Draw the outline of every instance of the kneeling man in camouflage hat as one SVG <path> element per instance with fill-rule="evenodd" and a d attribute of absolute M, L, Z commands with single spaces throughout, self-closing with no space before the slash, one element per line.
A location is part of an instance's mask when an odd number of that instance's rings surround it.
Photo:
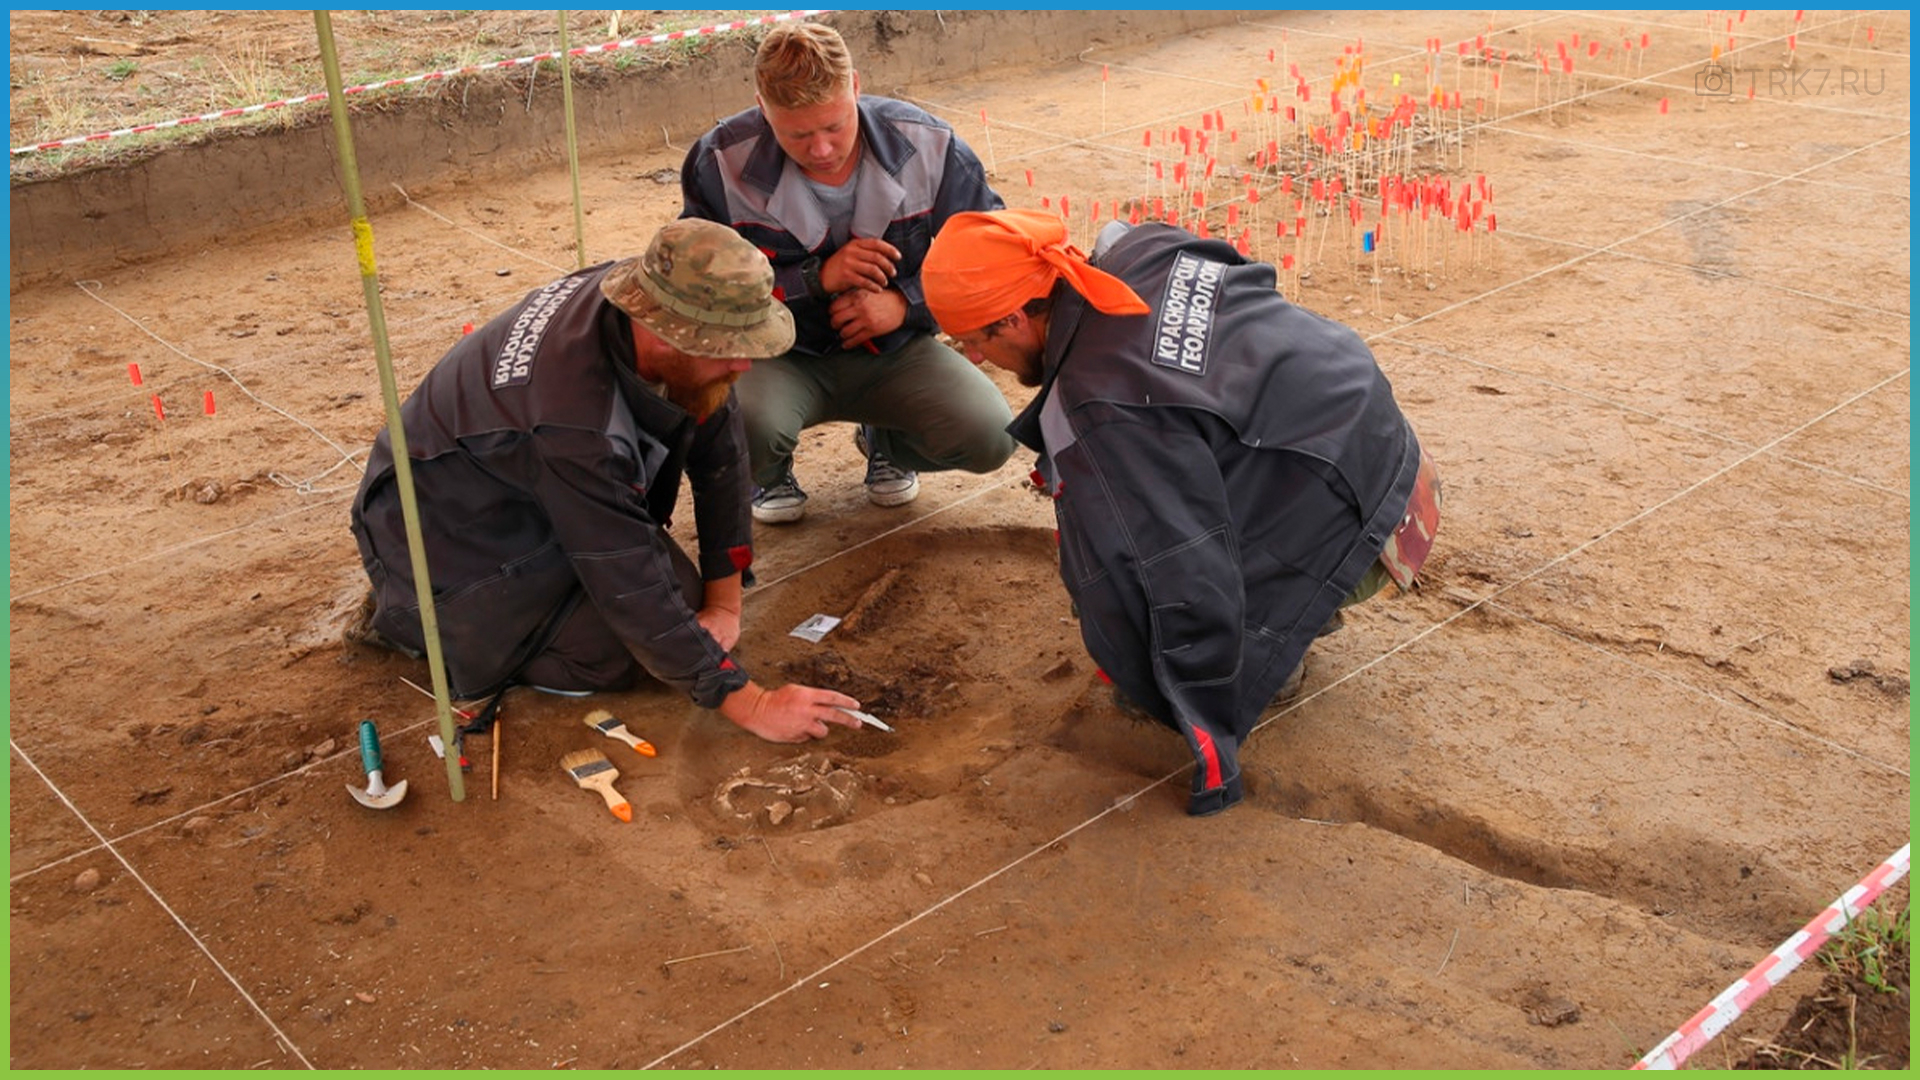
<path fill-rule="evenodd" d="M 648 674 L 768 741 L 795 742 L 827 735 L 829 723 L 858 727 L 856 699 L 796 684 L 769 691 L 754 683 L 729 655 L 739 637 L 743 576 L 751 563 L 750 479 L 742 422 L 730 387 L 756 360 L 785 352 L 795 338 L 791 315 L 775 297 L 767 258 L 728 227 L 683 219 L 661 228 L 642 256 L 583 270 L 545 285 L 452 347 L 401 408 L 445 662 L 454 697 L 481 697 L 513 684 L 567 693 L 627 689 Z M 372 634 L 408 652 L 425 648 L 388 433 L 381 431 L 351 511 L 351 524 L 373 591 Z M 683 475 L 691 485 L 698 538 L 697 566 L 667 532 Z"/>

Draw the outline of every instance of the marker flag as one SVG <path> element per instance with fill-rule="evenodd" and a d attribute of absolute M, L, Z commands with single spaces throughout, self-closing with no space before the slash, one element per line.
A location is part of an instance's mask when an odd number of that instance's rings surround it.
<path fill-rule="evenodd" d="M 216 413 L 215 400 L 213 391 L 209 390 L 204 393 L 204 399 L 203 406 L 205 415 L 213 417 Z"/>
<path fill-rule="evenodd" d="M 137 387 L 143 385 L 142 377 L 137 363 L 130 362 L 127 366 L 128 373 L 132 384 Z"/>

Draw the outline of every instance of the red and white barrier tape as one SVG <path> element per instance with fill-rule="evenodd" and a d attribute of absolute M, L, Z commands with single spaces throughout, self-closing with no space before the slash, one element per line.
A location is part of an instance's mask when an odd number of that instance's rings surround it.
<path fill-rule="evenodd" d="M 289 106 L 325 101 L 328 93 L 321 91 L 302 96 L 186 117 L 11 148 L 11 155 L 48 151 L 87 143 L 264 112 Z M 694 29 L 682 30 L 570 49 L 566 55 L 580 56 L 664 43 L 830 13 L 830 9 L 785 12 Z M 439 80 L 486 71 L 517 67 L 560 58 L 557 50 L 539 54 L 348 87 L 343 90 L 343 94 L 353 94 Z"/>
<path fill-rule="evenodd" d="M 1675 1069 L 1814 953 L 1870 905 L 1883 891 L 1908 873 L 1911 847 L 1908 843 L 1755 966 L 1641 1059 L 1633 1069 Z"/>

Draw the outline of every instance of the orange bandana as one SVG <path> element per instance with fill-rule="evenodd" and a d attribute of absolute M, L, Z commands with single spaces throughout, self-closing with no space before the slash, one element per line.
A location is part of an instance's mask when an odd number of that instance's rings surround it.
<path fill-rule="evenodd" d="M 962 212 L 951 217 L 933 241 L 920 271 L 927 308 L 947 334 L 965 334 L 1018 311 L 1028 300 L 1049 295 L 1056 281 L 1064 277 L 1096 310 L 1113 315 L 1149 315 L 1150 308 L 1121 280 L 1088 264 L 1083 253 L 1066 243 L 1066 225 L 1058 216 L 1038 210 L 1005 210 L 992 212 Z"/>

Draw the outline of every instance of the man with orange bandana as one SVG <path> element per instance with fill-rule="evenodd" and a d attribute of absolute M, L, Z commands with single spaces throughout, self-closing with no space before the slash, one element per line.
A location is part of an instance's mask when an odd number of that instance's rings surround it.
<path fill-rule="evenodd" d="M 1035 480 L 1054 496 L 1063 580 L 1080 616 L 1084 644 L 1123 702 L 1181 733 L 1197 760 L 1188 812 L 1214 814 L 1242 798 L 1238 750 L 1277 693 L 1298 681 L 1308 646 L 1344 606 L 1368 598 L 1390 579 L 1410 588 L 1438 525 L 1439 481 L 1368 348 L 1352 330 L 1287 302 L 1276 290 L 1273 267 L 1241 258 L 1231 246 L 1164 225 L 1109 224 L 1090 259 L 1065 243 L 1064 223 L 1053 213 L 1015 210 L 956 215 L 935 239 L 921 272 L 928 308 L 965 354 L 1011 371 L 1039 392 L 1008 430 L 1040 455 Z"/>

